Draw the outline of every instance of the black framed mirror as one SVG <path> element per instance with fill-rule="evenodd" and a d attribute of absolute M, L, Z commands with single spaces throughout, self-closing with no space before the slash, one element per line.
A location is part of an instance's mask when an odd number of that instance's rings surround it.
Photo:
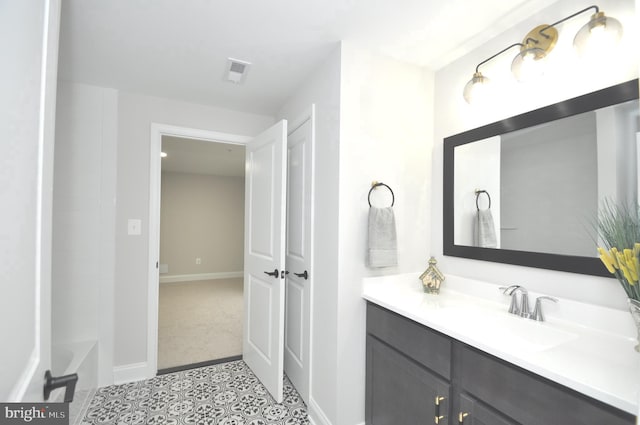
<path fill-rule="evenodd" d="M 638 202 L 640 175 L 638 169 L 640 118 L 638 112 L 638 79 L 630 81 L 483 126 L 444 139 L 443 200 L 443 255 L 600 276 L 611 276 L 597 257 L 594 221 L 602 199 L 613 197 L 629 202 Z M 476 222 L 480 215 L 486 217 L 487 207 L 491 212 L 488 216 L 493 224 L 494 240 L 478 237 L 478 229 L 488 230 Z M 490 195 L 491 207 L 487 202 Z"/>

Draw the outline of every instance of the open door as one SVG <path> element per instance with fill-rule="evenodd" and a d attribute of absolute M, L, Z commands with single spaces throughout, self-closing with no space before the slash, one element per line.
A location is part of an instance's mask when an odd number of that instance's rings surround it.
<path fill-rule="evenodd" d="M 287 122 L 283 120 L 250 141 L 246 146 L 245 201 L 244 293 L 243 359 L 279 404 L 283 399 L 284 308 L 286 183 L 286 148 Z"/>

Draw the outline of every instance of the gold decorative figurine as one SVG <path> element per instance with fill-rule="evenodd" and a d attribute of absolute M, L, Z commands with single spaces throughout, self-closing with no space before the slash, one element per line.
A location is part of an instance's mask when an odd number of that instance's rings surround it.
<path fill-rule="evenodd" d="M 419 278 L 422 282 L 424 292 L 432 294 L 439 294 L 440 286 L 445 279 L 444 275 L 439 270 L 436 265 L 437 261 L 433 256 L 428 261 L 429 265 L 425 272 Z"/>

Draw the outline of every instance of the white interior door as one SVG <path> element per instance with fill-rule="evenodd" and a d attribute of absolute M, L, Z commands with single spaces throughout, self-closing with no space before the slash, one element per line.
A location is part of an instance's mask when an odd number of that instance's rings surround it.
<path fill-rule="evenodd" d="M 243 338 L 243 359 L 278 403 L 283 401 L 284 305 L 285 224 L 286 202 L 286 145 L 287 123 L 284 119 L 261 134 L 246 145 L 245 202 L 244 311 Z"/>
<path fill-rule="evenodd" d="M 0 280 L 2 284 L 2 295 L 0 299 L 0 332 L 4 346 L 0 353 L 0 401 L 20 401 L 37 402 L 43 400 L 44 374 L 50 368 L 51 304 L 51 259 L 53 160 L 58 40 L 60 4 L 57 0 L 35 2 L 12 2 L 1 8 L 0 23 L 5 35 L 0 42 L 0 48 L 11 60 L 0 69 L 0 131 L 3 136 L 3 156 L 0 175 L 0 196 L 2 203 L 0 210 Z"/>
<path fill-rule="evenodd" d="M 285 345 L 284 364 L 285 372 L 304 401 L 308 404 L 310 385 L 310 353 L 312 273 L 313 166 L 314 138 L 313 115 L 288 136 L 287 233 L 286 264 L 287 271 L 285 283 Z"/>

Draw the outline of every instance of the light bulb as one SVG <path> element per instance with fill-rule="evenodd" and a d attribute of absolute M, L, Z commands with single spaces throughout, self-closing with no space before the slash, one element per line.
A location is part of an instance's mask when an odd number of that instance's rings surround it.
<path fill-rule="evenodd" d="M 484 76 L 479 72 L 474 73 L 472 79 L 464 86 L 463 96 L 465 100 L 468 104 L 476 103 L 480 104 L 484 102 L 489 95 L 490 89 L 490 79 Z"/>
<path fill-rule="evenodd" d="M 609 54 L 621 39 L 623 31 L 621 23 L 615 18 L 605 16 L 604 12 L 599 12 L 591 16 L 591 20 L 579 30 L 574 39 L 574 46 L 580 56 Z"/>
<path fill-rule="evenodd" d="M 541 76 L 544 72 L 546 54 L 544 50 L 535 47 L 531 47 L 523 50 L 517 55 L 512 62 L 511 69 L 514 75 L 519 82 L 523 82 L 530 81 Z"/>

